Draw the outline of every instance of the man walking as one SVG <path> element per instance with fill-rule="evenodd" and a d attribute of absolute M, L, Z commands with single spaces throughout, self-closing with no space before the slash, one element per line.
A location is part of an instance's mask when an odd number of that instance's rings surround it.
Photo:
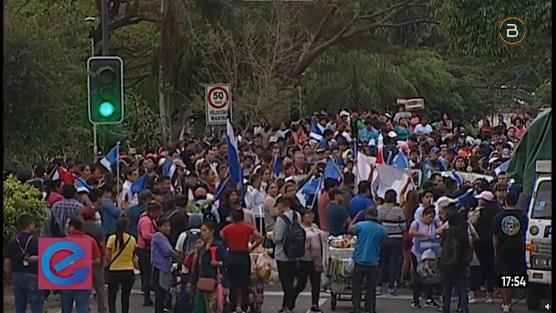
<path fill-rule="evenodd" d="M 62 186 L 62 194 L 64 199 L 54 204 L 52 208 L 52 212 L 54 216 L 59 222 L 62 229 L 62 233 L 66 235 L 67 229 L 67 224 L 72 216 L 79 215 L 84 206 L 79 202 L 75 199 L 77 191 L 75 186 L 66 184 Z"/>
<path fill-rule="evenodd" d="M 291 209 L 291 199 L 287 197 L 283 196 L 278 198 L 276 204 L 278 211 L 282 216 L 276 221 L 273 233 L 275 248 L 275 256 L 278 269 L 279 277 L 284 293 L 282 308 L 279 312 L 282 313 L 291 313 L 294 309 L 297 296 L 295 292 L 294 285 L 295 280 L 298 274 L 299 275 L 297 259 L 291 257 L 286 254 L 285 243 L 286 233 L 290 230 L 290 226 L 287 224 L 297 223 L 301 223 L 301 217 L 299 213 Z"/>
<path fill-rule="evenodd" d="M 72 313 L 74 304 L 75 301 L 76 313 L 89 313 L 89 300 L 91 292 L 90 290 L 64 290 L 62 293 L 62 313 Z M 84 221 L 80 215 L 77 215 L 70 218 L 68 230 L 68 238 L 80 238 L 89 240 L 92 248 L 92 259 L 93 267 L 99 266 L 101 263 L 101 254 L 97 244 L 96 245 L 95 239 L 87 235 L 83 231 L 83 225 Z"/>
<path fill-rule="evenodd" d="M 524 212 L 516 208 L 518 197 L 517 193 L 509 192 L 505 200 L 506 204 L 505 209 L 497 214 L 494 219 L 493 243 L 494 247 L 496 273 L 498 278 L 501 276 L 523 277 L 526 275 L 525 264 L 525 233 L 527 220 Z M 511 302 L 515 289 L 509 288 L 501 288 L 500 291 L 502 298 L 502 306 L 503 312 L 511 312 Z"/>
<path fill-rule="evenodd" d="M 44 295 L 43 291 L 38 289 L 38 237 L 34 235 L 35 227 L 35 219 L 31 216 L 26 214 L 21 216 L 20 221 L 21 232 L 9 241 L 6 252 L 8 256 L 5 261 L 6 268 L 5 268 L 8 285 L 11 281 L 15 299 L 15 313 L 25 313 L 29 303 L 32 313 L 43 313 Z"/>
<path fill-rule="evenodd" d="M 355 224 L 351 223 L 349 226 L 349 232 L 357 236 L 357 239 L 353 257 L 355 263 L 352 281 L 352 285 L 353 291 L 352 296 L 353 312 L 358 313 L 362 312 L 360 307 L 363 282 L 366 278 L 366 307 L 365 312 L 376 313 L 376 296 L 375 292 L 379 271 L 380 252 L 382 244 L 389 234 L 378 222 L 378 211 L 374 206 L 366 209 L 365 214 L 366 220 Z"/>

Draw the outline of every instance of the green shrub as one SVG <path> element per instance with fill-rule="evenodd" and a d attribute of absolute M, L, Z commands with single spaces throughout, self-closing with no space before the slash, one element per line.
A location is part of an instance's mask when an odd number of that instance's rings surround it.
<path fill-rule="evenodd" d="M 3 233 L 4 241 L 4 247 L 8 240 L 18 233 L 19 229 L 19 218 L 24 214 L 29 214 L 35 218 L 36 222 L 36 231 L 40 233 L 42 229 L 47 221 L 47 203 L 42 198 L 42 193 L 35 188 L 33 186 L 21 183 L 12 178 L 9 178 L 4 181 L 3 189 L 4 197 L 3 203 L 4 217 Z"/>

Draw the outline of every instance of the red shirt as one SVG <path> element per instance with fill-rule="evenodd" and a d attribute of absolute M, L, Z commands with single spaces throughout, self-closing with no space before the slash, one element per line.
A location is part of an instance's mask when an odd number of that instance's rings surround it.
<path fill-rule="evenodd" d="M 228 244 L 229 250 L 233 252 L 245 252 L 248 250 L 248 246 L 250 238 L 250 236 L 254 233 L 255 229 L 254 227 L 248 224 L 244 223 L 234 223 L 226 226 L 222 229 L 221 233 Z"/>
<path fill-rule="evenodd" d="M 327 214 L 327 208 L 330 202 L 330 198 L 328 192 L 323 192 L 319 198 L 318 201 L 318 215 L 319 219 L 320 227 L 322 230 L 327 231 L 329 230 L 329 226 Z"/>
<path fill-rule="evenodd" d="M 76 238 L 80 238 L 87 239 L 91 241 L 92 249 L 92 256 L 93 260 L 101 259 L 101 255 L 100 250 L 94 238 L 80 231 L 76 230 L 68 235 L 68 237 Z"/>

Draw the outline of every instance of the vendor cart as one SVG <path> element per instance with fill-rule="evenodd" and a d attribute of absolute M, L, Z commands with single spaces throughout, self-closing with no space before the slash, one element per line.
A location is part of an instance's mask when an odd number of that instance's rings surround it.
<path fill-rule="evenodd" d="M 344 301 L 342 300 L 350 301 L 352 297 L 341 297 L 344 296 L 351 295 L 352 292 L 351 285 L 353 270 L 354 266 L 353 257 L 354 248 L 338 248 L 330 247 L 328 252 L 329 254 L 329 259 L 327 271 L 327 275 L 329 279 L 329 287 L 331 294 L 331 308 L 333 311 L 336 309 L 337 301 Z"/>

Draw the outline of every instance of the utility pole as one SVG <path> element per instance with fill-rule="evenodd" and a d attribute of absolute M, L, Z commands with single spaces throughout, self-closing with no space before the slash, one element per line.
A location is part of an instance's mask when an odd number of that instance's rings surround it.
<path fill-rule="evenodd" d="M 97 131 L 97 127 L 96 123 L 93 123 L 93 154 L 94 152 L 93 159 L 97 160 L 96 159 L 96 158 L 98 154 L 98 144 Z M 91 57 L 95 57 L 95 49 L 93 33 L 94 28 L 91 25 L 90 32 L 90 39 Z M 90 16 L 85 18 L 85 21 L 89 23 L 92 22 L 96 21 L 98 19 L 95 17 L 90 17 Z M 88 75 L 90 75 L 89 72 Z"/>
<path fill-rule="evenodd" d="M 106 56 L 107 55 L 109 54 L 109 31 L 110 19 L 108 11 L 108 0 L 101 0 L 101 4 L 102 28 L 102 55 Z"/>

